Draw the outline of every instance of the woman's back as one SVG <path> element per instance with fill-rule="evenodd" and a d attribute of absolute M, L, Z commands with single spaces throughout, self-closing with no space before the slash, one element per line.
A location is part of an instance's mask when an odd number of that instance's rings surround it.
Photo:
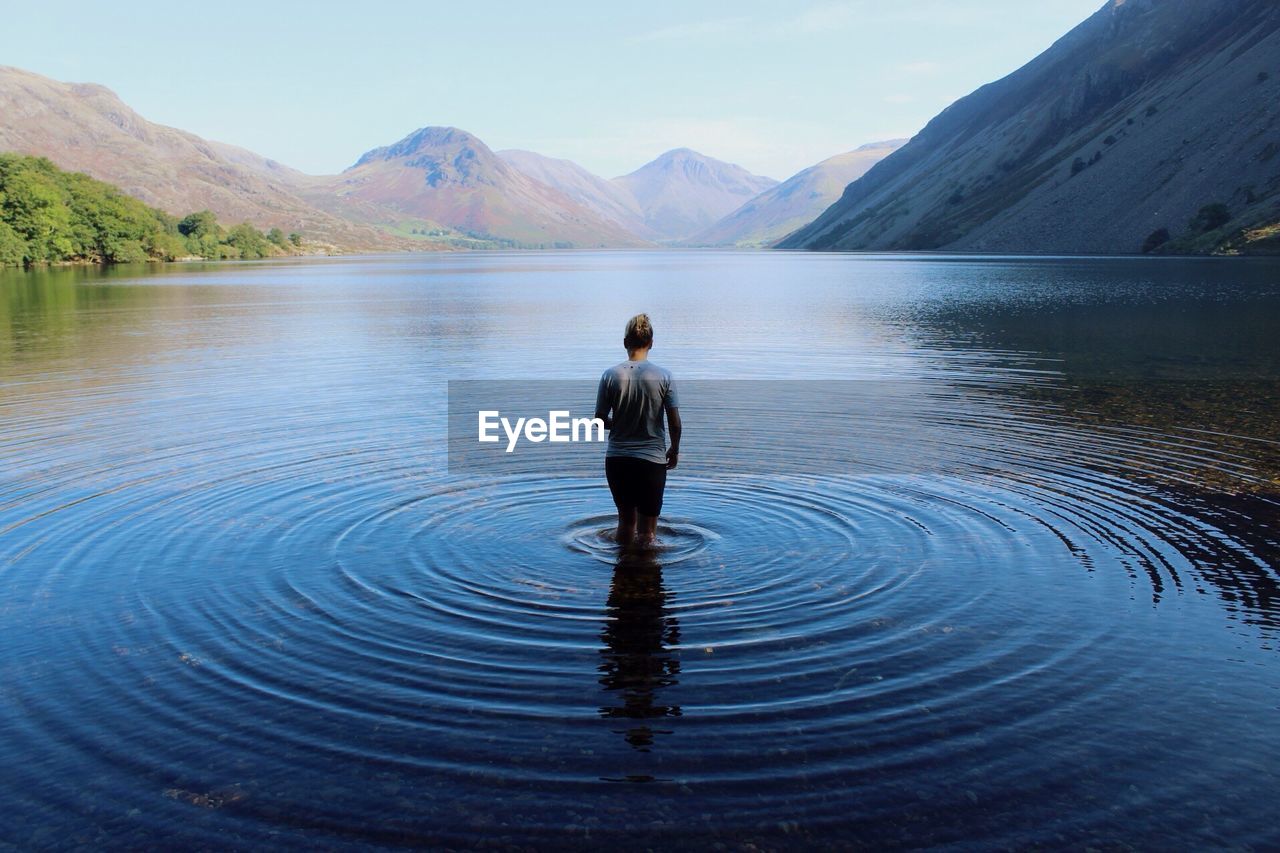
<path fill-rule="evenodd" d="M 673 380 L 669 371 L 645 359 L 638 361 L 625 361 L 606 370 L 600 380 L 596 410 L 612 410 L 612 423 L 605 456 L 638 458 L 666 464 L 666 431 L 664 425 L 664 410 L 679 407 Z"/>

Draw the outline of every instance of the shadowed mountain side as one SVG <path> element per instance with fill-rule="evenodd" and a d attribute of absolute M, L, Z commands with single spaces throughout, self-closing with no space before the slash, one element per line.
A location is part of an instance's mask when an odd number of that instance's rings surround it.
<path fill-rule="evenodd" d="M 638 203 L 625 189 L 592 173 L 570 160 L 549 157 L 530 151 L 510 149 L 496 152 L 498 156 L 526 175 L 559 191 L 577 203 L 591 210 L 600 216 L 617 224 L 636 236 L 651 240 L 658 236 L 645 222 Z"/>
<path fill-rule="evenodd" d="M 678 241 L 705 229 L 755 196 L 778 184 L 776 180 L 751 174 L 739 166 L 716 160 L 685 148 L 670 150 L 630 174 L 614 179 L 613 183 L 622 188 L 638 202 L 647 226 L 664 240 Z"/>
<path fill-rule="evenodd" d="M 1112 0 L 1026 66 L 950 105 L 908 143 L 849 186 L 839 200 L 813 222 L 780 242 L 780 247 L 812 249 L 939 249 L 994 252 L 1131 253 L 1157 248 L 1168 237 L 1167 250 L 1208 251 L 1245 231 L 1280 220 L 1280 9 L 1275 0 Z M 1217 202 L 1216 216 L 1201 218 L 1197 212 Z"/>
<path fill-rule="evenodd" d="M 0 66 L 0 150 L 46 157 L 61 168 L 84 173 L 118 187 L 122 192 L 178 216 L 209 208 L 225 223 L 249 222 L 258 227 L 300 232 L 310 241 L 355 249 L 394 249 L 406 243 L 314 207 L 297 196 L 291 185 L 305 176 L 285 166 L 234 146 L 208 141 L 190 133 L 148 121 L 123 103 L 112 91 L 100 85 L 64 83 L 16 68 Z"/>
<path fill-rule="evenodd" d="M 686 246 L 721 246 L 760 247 L 769 245 L 808 223 L 838 199 L 846 186 L 904 143 L 905 138 L 862 145 L 855 150 L 834 156 L 803 170 L 782 183 L 763 192 L 709 228 L 683 241 Z"/>
<path fill-rule="evenodd" d="M 451 127 L 426 127 L 413 132 L 395 144 L 371 150 L 338 176 L 308 178 L 298 189 L 308 201 L 327 210 L 340 211 L 372 223 L 393 226 L 404 219 L 439 224 L 472 237 L 509 241 L 521 246 L 590 248 L 599 247 L 631 247 L 648 245 L 618 225 L 505 162 L 474 135 Z"/>

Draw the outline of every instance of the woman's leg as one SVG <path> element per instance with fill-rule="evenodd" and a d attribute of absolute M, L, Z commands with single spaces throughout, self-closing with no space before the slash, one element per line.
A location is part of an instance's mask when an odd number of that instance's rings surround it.
<path fill-rule="evenodd" d="M 634 543 L 637 548 L 646 549 L 652 547 L 655 541 L 657 524 L 663 501 L 666 481 L 666 468 L 663 464 L 651 462 L 641 462 L 638 475 L 640 479 L 637 506 L 637 520 Z"/>
<path fill-rule="evenodd" d="M 616 539 L 619 545 L 626 546 L 631 544 L 636 533 L 637 525 L 637 514 L 634 506 L 618 507 L 618 523 L 616 533 Z"/>
<path fill-rule="evenodd" d="M 651 548 L 655 539 L 658 516 L 650 516 L 637 513 L 635 525 L 634 543 L 636 547 L 643 549 Z"/>
<path fill-rule="evenodd" d="M 606 478 L 618 512 L 618 522 L 616 532 L 616 540 L 620 546 L 627 547 L 632 543 L 636 528 L 636 507 L 633 500 L 629 498 L 629 486 L 625 461 L 612 457 L 606 457 L 605 464 Z"/>

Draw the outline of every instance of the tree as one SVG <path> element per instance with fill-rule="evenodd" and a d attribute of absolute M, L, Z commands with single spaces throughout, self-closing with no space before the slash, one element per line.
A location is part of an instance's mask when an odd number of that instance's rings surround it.
<path fill-rule="evenodd" d="M 27 252 L 26 243 L 16 231 L 4 221 L 0 221 L 0 267 L 18 265 L 23 265 Z"/>
<path fill-rule="evenodd" d="M 207 234 L 202 237 L 189 236 L 185 241 L 187 253 L 191 255 L 205 258 L 216 259 L 223 257 L 222 244 L 216 235 Z"/>
<path fill-rule="evenodd" d="M 1203 234 L 1221 227 L 1231 220 L 1232 216 L 1227 206 L 1221 202 L 1204 205 L 1188 224 L 1192 231 L 1198 234 Z"/>
<path fill-rule="evenodd" d="M 266 236 L 269 241 L 283 249 L 289 249 L 289 242 L 283 231 L 277 227 L 272 227 Z"/>
<path fill-rule="evenodd" d="M 62 171 L 47 159 L 0 152 L 0 265 L 63 261 L 138 262 L 153 259 L 169 260 L 189 255 L 212 258 L 242 257 L 257 258 L 277 254 L 289 244 L 281 229 L 274 229 L 270 238 L 245 222 L 226 233 L 209 210 L 193 213 L 179 220 L 84 174 Z"/>
<path fill-rule="evenodd" d="M 1142 253 L 1146 255 L 1170 240 L 1171 236 L 1168 228 L 1159 228 L 1151 233 L 1145 240 L 1141 248 Z"/>
<path fill-rule="evenodd" d="M 112 263 L 136 263 L 148 261 L 151 257 L 143 243 L 137 240 L 125 238 L 111 238 L 104 243 L 99 259 Z"/>
<path fill-rule="evenodd" d="M 245 222 L 232 227 L 225 242 L 237 250 L 237 256 L 246 259 L 257 259 L 271 256 L 275 253 L 269 240 L 259 231 L 249 223 Z"/>
<path fill-rule="evenodd" d="M 71 214 L 63 191 L 56 179 L 57 169 L 46 159 L 4 155 L 0 159 L 0 216 L 25 243 L 24 264 L 67 259 L 74 255 L 76 247 L 72 239 Z"/>
<path fill-rule="evenodd" d="M 288 235 L 289 242 L 295 247 L 301 248 L 303 242 L 303 238 L 301 234 L 297 232 L 293 232 Z"/>
<path fill-rule="evenodd" d="M 151 256 L 164 261 L 172 261 L 191 254 L 183 239 L 175 234 L 162 231 L 152 235 L 146 245 L 147 251 Z"/>
<path fill-rule="evenodd" d="M 217 223 L 216 216 L 208 209 L 189 214 L 178 223 L 178 230 L 181 235 L 201 240 L 207 236 L 221 236 L 223 228 Z"/>

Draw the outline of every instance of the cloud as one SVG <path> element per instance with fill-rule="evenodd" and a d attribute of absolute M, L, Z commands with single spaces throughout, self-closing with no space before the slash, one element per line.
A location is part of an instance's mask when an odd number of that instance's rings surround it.
<path fill-rule="evenodd" d="M 747 34 L 751 31 L 752 19 L 748 17 L 730 17 L 677 24 L 634 36 L 631 41 L 645 42 L 662 41 L 676 41 L 739 34 Z"/>
<path fill-rule="evenodd" d="M 727 38 L 739 41 L 749 41 L 825 33 L 846 29 L 866 18 L 867 12 L 863 0 L 827 0 L 812 4 L 799 13 L 782 19 L 763 20 L 746 16 L 737 16 L 679 23 L 634 36 L 632 42 L 653 42 Z"/>
<path fill-rule="evenodd" d="M 807 33 L 824 32 L 846 28 L 860 17 L 860 3 L 852 2 L 823 2 L 811 6 L 784 24 L 785 29 L 795 32 Z"/>

